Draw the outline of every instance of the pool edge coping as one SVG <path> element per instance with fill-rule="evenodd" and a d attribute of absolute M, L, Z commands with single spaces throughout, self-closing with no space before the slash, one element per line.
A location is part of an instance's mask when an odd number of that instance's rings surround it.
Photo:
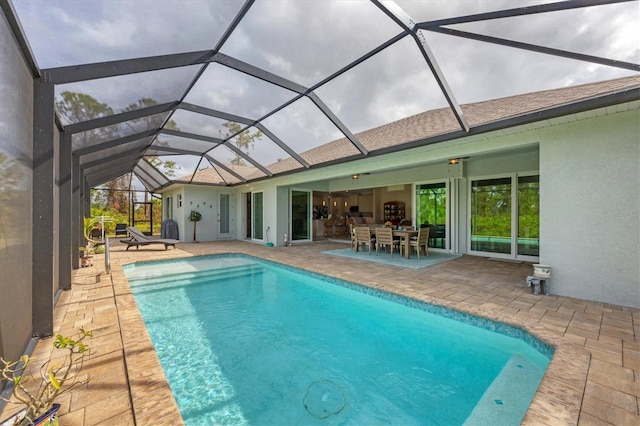
<path fill-rule="evenodd" d="M 230 256 L 236 255 L 253 258 L 282 266 L 325 276 L 368 288 L 392 294 L 438 307 L 448 309 L 520 329 L 552 348 L 554 352 L 549 364 L 521 424 L 526 425 L 549 424 L 553 422 L 565 424 L 577 424 L 582 405 L 591 355 L 585 348 L 564 337 L 552 333 L 543 326 L 526 321 L 517 321 L 513 316 L 480 308 L 465 307 L 460 303 L 432 297 L 423 293 L 419 299 L 414 293 L 406 294 L 388 289 L 382 290 L 378 287 L 332 275 L 327 272 L 304 269 L 298 266 L 237 251 L 199 255 L 175 250 L 175 256 L 150 261 L 114 262 L 111 273 L 114 288 L 117 280 L 121 291 L 116 291 L 116 301 L 119 307 L 118 297 L 128 297 L 125 305 L 133 303 L 135 307 L 135 315 L 128 315 L 126 321 L 131 322 L 137 319 L 144 327 L 144 322 L 138 308 L 122 266 L 138 263 L 164 262 L 195 257 Z M 134 353 L 141 350 L 146 351 L 150 349 L 153 354 L 145 363 L 153 363 L 154 374 L 161 374 L 163 381 L 155 384 L 159 387 L 153 391 L 172 401 L 163 408 L 163 418 L 176 419 L 183 425 L 183 420 L 146 329 L 143 336 L 127 336 L 122 318 L 120 319 L 125 357 L 129 354 L 127 342 L 130 338 Z M 157 417 L 158 401 L 145 401 L 139 394 L 145 393 L 136 388 L 136 382 L 130 380 L 132 403 L 136 422 L 144 421 L 150 414 Z M 131 363 L 127 358 L 126 364 L 129 377 L 141 376 L 135 370 L 136 362 Z"/>

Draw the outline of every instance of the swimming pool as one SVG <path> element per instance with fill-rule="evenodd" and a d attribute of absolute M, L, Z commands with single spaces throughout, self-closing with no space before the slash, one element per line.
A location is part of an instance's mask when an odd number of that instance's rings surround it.
<path fill-rule="evenodd" d="M 520 423 L 549 362 L 552 350 L 522 330 L 360 286 L 243 256 L 217 255 L 185 260 L 140 263 L 123 267 L 186 424 L 230 423 L 237 424 L 454 424 Z"/>

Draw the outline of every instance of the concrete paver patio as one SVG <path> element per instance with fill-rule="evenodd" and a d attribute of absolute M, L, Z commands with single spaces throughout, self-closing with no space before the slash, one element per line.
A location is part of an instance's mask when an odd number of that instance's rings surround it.
<path fill-rule="evenodd" d="M 531 272 L 531 265 L 496 261 L 478 257 L 468 256 L 422 269 L 401 268 L 331 256 L 320 252 L 344 247 L 342 243 L 328 242 L 270 248 L 247 242 L 231 241 L 207 243 L 181 243 L 176 250 L 165 250 L 152 246 L 127 251 L 116 242 L 111 251 L 112 273 L 106 274 L 102 256 L 97 256 L 94 266 L 74 271 L 72 290 L 63 292 L 55 309 L 54 332 L 66 335 L 75 334 L 80 326 L 93 331 L 94 337 L 90 340 L 91 354 L 81 373 L 91 380 L 62 397 L 61 424 L 68 426 L 93 425 L 114 425 L 181 424 L 182 421 L 120 265 L 131 262 L 221 253 L 243 253 L 355 282 L 436 304 L 520 326 L 556 347 L 556 352 L 525 419 L 524 424 L 640 425 L 640 310 L 558 296 L 533 295 L 523 281 Z M 52 339 L 45 339 L 37 343 L 34 355 L 42 361 L 50 357 Z M 3 414 L 3 419 L 16 409 L 10 406 Z"/>

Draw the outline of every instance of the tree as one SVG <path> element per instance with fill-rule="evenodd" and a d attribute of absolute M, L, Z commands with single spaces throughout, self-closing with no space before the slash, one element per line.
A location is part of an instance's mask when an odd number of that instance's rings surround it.
<path fill-rule="evenodd" d="M 6 195 L 10 197 L 12 191 L 18 188 L 22 175 L 20 171 L 19 165 L 6 154 L 0 150 L 0 195 Z"/>
<path fill-rule="evenodd" d="M 19 225 L 24 219 L 20 214 L 22 210 L 13 207 L 27 202 L 29 194 L 26 190 L 21 190 L 21 186 L 26 186 L 23 180 L 23 174 L 21 165 L 0 149 L 0 248 L 6 247 L 11 244 L 11 238 L 17 238 L 17 234 L 12 230 L 19 229 Z"/>
<path fill-rule="evenodd" d="M 235 144 L 238 149 L 247 154 L 253 147 L 256 140 L 261 140 L 263 134 L 259 129 L 252 134 L 248 128 L 241 132 L 242 127 L 240 123 L 229 121 L 222 124 L 228 130 L 224 135 L 221 130 L 220 133 L 223 139 L 228 140 Z M 246 165 L 241 156 L 236 153 L 234 158 L 229 162 L 233 165 L 245 166 Z"/>
<path fill-rule="evenodd" d="M 132 126 L 140 127 L 139 131 L 162 127 L 173 130 L 180 130 L 174 120 L 169 120 L 165 123 L 166 118 L 164 114 L 156 114 L 133 120 Z M 167 177 L 171 178 L 175 177 L 177 166 L 175 161 L 167 160 L 163 161 L 157 156 L 148 156 L 147 159 L 154 167 L 164 172 Z M 122 111 L 124 112 L 136 110 L 147 107 L 154 106 L 158 104 L 156 100 L 149 98 L 141 98 L 135 103 L 129 105 Z M 162 139 L 162 135 L 157 135 L 155 145 L 168 146 L 168 142 Z"/>
<path fill-rule="evenodd" d="M 194 224 L 193 237 L 193 241 L 197 243 L 196 236 L 196 225 L 198 221 L 202 220 L 202 215 L 199 211 L 195 210 L 191 210 L 189 217 L 189 220 L 193 222 Z"/>
<path fill-rule="evenodd" d="M 61 93 L 61 98 L 56 103 L 56 109 L 58 114 L 62 120 L 71 123 L 83 122 L 110 115 L 114 113 L 113 109 L 106 104 L 100 102 L 91 96 L 86 94 L 67 91 Z M 86 131 L 74 135 L 74 144 L 78 144 L 84 147 L 90 144 L 95 144 L 110 139 L 117 138 L 119 134 L 116 124 Z"/>
<path fill-rule="evenodd" d="M 162 160 L 157 156 L 148 156 L 147 159 L 156 169 L 162 170 L 167 177 L 171 178 L 175 177 L 177 166 L 176 161 L 166 160 Z"/>
<path fill-rule="evenodd" d="M 72 123 L 80 122 L 114 114 L 114 110 L 108 105 L 86 94 L 66 91 L 61 93 L 61 97 L 56 103 L 56 108 L 58 113 L 64 121 Z M 131 186 L 131 174 L 126 174 L 104 184 L 106 191 L 92 191 L 91 197 L 92 201 L 102 206 L 104 210 L 120 213 L 129 215 L 129 190 Z M 117 125 L 113 125 L 90 130 L 74 135 L 74 144 L 80 144 L 80 146 L 87 146 L 124 136 L 122 128 Z M 135 119 L 125 123 L 135 132 L 140 132 L 148 129 L 159 128 L 164 124 L 166 128 L 178 130 L 176 123 L 170 119 L 165 125 L 166 114 L 156 114 Z M 176 165 L 175 161 L 162 161 L 156 156 L 150 156 L 149 160 L 154 166 L 161 170 L 169 177 L 175 176 Z M 159 104 L 152 98 L 142 98 L 122 109 L 122 112 L 132 111 Z M 159 138 L 157 143 L 168 145 Z"/>
<path fill-rule="evenodd" d="M 121 176 L 108 182 L 104 185 L 107 190 L 106 193 L 106 198 L 107 206 L 118 213 L 129 214 L 129 191 L 132 177 L 130 172 L 126 174 Z"/>
<path fill-rule="evenodd" d="M 161 128 L 166 119 L 166 113 L 161 113 L 138 118 L 132 121 L 131 126 L 135 127 L 137 131 L 142 131 L 155 128 Z M 134 103 L 130 104 L 121 111 L 124 112 L 134 111 L 153 106 L 158 105 L 156 100 L 149 98 L 142 98 Z M 176 124 L 173 120 L 169 120 L 164 128 L 178 130 Z"/>

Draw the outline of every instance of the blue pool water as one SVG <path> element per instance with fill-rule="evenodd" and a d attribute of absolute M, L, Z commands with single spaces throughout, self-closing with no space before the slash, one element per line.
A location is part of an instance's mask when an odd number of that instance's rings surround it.
<path fill-rule="evenodd" d="M 243 256 L 222 255 L 171 261 L 140 263 L 125 266 L 125 271 L 171 388 L 187 425 L 230 424 L 262 424 L 266 425 L 375 424 L 520 424 L 548 364 L 552 350 L 522 330 L 348 283 Z"/>

